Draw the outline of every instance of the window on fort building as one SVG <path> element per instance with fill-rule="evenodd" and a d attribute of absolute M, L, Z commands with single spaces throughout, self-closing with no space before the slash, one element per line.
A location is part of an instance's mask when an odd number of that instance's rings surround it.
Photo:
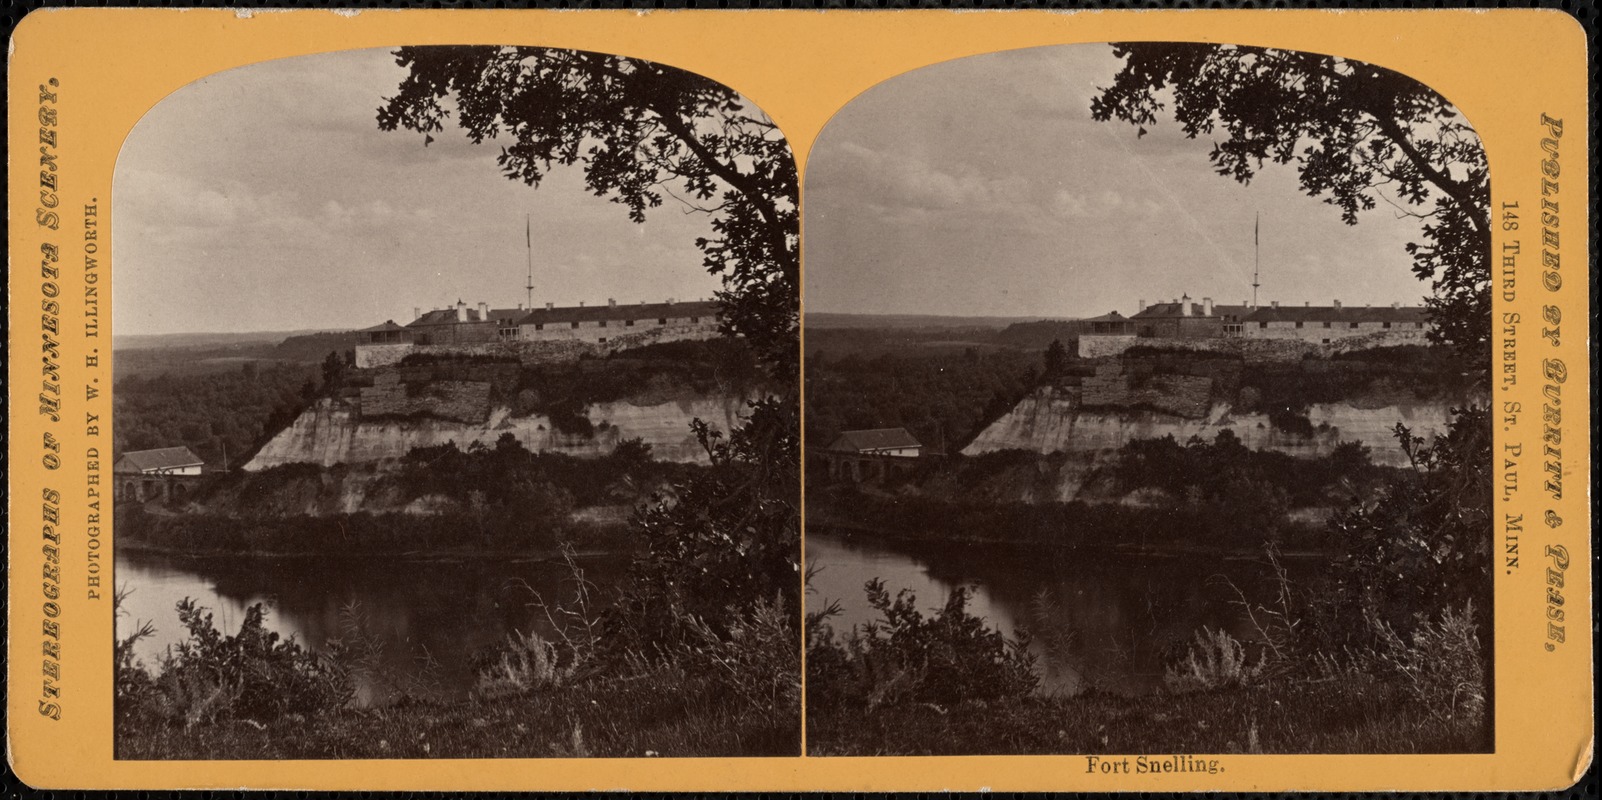
<path fill-rule="evenodd" d="M 536 331 L 543 331 L 545 325 L 536 323 L 534 327 Z"/>
<path fill-rule="evenodd" d="M 1297 321 L 1295 324 L 1295 328 L 1299 329 L 1304 327 L 1304 323 L 1301 321 Z"/>
<path fill-rule="evenodd" d="M 1265 321 L 1261 321 L 1263 322 L 1259 322 L 1259 325 L 1260 329 L 1265 329 L 1268 327 L 1268 323 Z"/>
<path fill-rule="evenodd" d="M 631 319 L 625 321 L 625 327 L 631 327 L 635 325 L 635 321 Z"/>
<path fill-rule="evenodd" d="M 1416 329 L 1417 328 L 1422 329 L 1425 323 L 1421 322 L 1415 322 L 1414 324 Z"/>
<path fill-rule="evenodd" d="M 607 327 L 607 322 L 606 320 L 602 320 L 598 322 L 598 327 L 602 327 L 603 328 Z"/>
<path fill-rule="evenodd" d="M 598 342 L 599 343 L 606 343 L 607 339 L 607 337 L 599 337 Z"/>
<path fill-rule="evenodd" d="M 1322 323 L 1322 327 L 1327 329 L 1332 327 L 1332 323 L 1327 321 Z"/>
<path fill-rule="evenodd" d="M 700 323 L 700 317 L 696 316 L 692 316 L 689 321 L 693 324 Z"/>
<path fill-rule="evenodd" d="M 663 317 L 658 319 L 658 325 L 667 325 L 667 318 Z"/>
<path fill-rule="evenodd" d="M 1322 344 L 1329 344 L 1331 340 L 1328 338 L 1323 338 L 1321 341 Z"/>
<path fill-rule="evenodd" d="M 1392 327 L 1392 323 L 1387 321 L 1382 323 L 1382 327 L 1388 329 Z"/>
<path fill-rule="evenodd" d="M 1348 325 L 1352 329 L 1356 329 L 1360 326 L 1358 322 L 1352 322 Z"/>

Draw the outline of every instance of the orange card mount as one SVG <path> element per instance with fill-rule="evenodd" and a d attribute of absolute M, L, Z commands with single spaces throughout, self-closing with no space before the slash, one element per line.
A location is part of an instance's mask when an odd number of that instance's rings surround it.
<path fill-rule="evenodd" d="M 67 9 L 31 12 L 14 31 L 10 64 L 8 758 L 22 781 L 41 788 L 449 790 L 1534 790 L 1572 785 L 1592 760 L 1587 196 L 1586 36 L 1570 15 L 1536 10 L 1095 12 L 299 11 Z"/>

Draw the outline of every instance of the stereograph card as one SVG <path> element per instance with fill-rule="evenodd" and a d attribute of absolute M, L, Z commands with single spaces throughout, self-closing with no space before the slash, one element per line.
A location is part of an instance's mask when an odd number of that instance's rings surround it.
<path fill-rule="evenodd" d="M 246 11 L 113 9 L 36 10 L 14 30 L 9 64 L 8 759 L 31 787 L 430 790 L 1531 790 L 1571 786 L 1592 762 L 1589 152 L 1585 32 L 1569 14 L 1537 10 L 968 12 Z"/>

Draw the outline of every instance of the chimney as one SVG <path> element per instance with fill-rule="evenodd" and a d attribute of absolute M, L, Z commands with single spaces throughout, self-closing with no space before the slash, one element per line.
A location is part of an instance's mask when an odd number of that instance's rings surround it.
<path fill-rule="evenodd" d="M 546 302 L 545 306 L 547 310 L 551 310 L 555 307 L 553 302 Z"/>
<path fill-rule="evenodd" d="M 1271 307 L 1275 309 L 1279 309 L 1279 301 L 1275 300 L 1276 301 L 1271 301 Z"/>
<path fill-rule="evenodd" d="M 1336 310 L 1340 310 L 1342 307 L 1342 302 L 1338 299 L 1333 300 L 1333 308 Z"/>
<path fill-rule="evenodd" d="M 580 308 L 584 307 L 584 301 L 579 301 L 578 306 Z"/>
<path fill-rule="evenodd" d="M 1401 306 L 1399 301 L 1396 301 L 1391 304 L 1392 309 L 1399 309 Z"/>
<path fill-rule="evenodd" d="M 608 304 L 610 308 L 616 308 L 617 304 L 615 299 L 609 297 Z"/>
<path fill-rule="evenodd" d="M 467 313 L 465 303 L 459 299 L 456 308 L 456 318 L 458 322 L 467 322 Z"/>
<path fill-rule="evenodd" d="M 480 302 L 478 305 L 480 321 L 489 321 L 489 307 L 487 302 Z"/>
<path fill-rule="evenodd" d="M 1209 297 L 1204 297 L 1202 301 L 1203 305 L 1203 316 L 1209 317 L 1213 316 L 1213 300 Z"/>
<path fill-rule="evenodd" d="M 1144 299 L 1140 299 L 1138 302 L 1138 311 L 1144 312 L 1146 305 Z"/>
<path fill-rule="evenodd" d="M 675 302 L 674 298 L 670 297 L 666 299 L 666 304 L 670 306 L 674 304 Z"/>
<path fill-rule="evenodd" d="M 1192 316 L 1192 303 L 1187 293 L 1180 297 L 1180 312 L 1182 316 Z"/>
<path fill-rule="evenodd" d="M 414 320 L 419 319 L 422 315 L 420 307 L 414 307 Z"/>
<path fill-rule="evenodd" d="M 1304 301 L 1304 307 L 1309 307 L 1310 309 L 1310 301 Z"/>

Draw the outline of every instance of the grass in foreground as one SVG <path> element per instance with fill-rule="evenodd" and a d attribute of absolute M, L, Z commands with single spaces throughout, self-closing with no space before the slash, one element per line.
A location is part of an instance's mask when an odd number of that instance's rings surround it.
<path fill-rule="evenodd" d="M 666 667 L 650 674 L 551 691 L 534 690 L 513 696 L 452 702 L 416 701 L 375 709 L 346 708 L 311 715 L 287 714 L 264 723 L 238 716 L 190 725 L 178 720 L 117 726 L 116 754 L 119 759 L 342 759 L 385 758 L 793 756 L 799 753 L 798 708 L 791 713 L 789 726 L 778 726 L 732 699 L 714 683 Z"/>
<path fill-rule="evenodd" d="M 1268 689 L 1234 688 L 1184 694 L 1159 694 L 1135 697 L 1090 693 L 1076 697 L 1031 697 L 987 703 L 971 702 L 944 708 L 929 704 L 902 705 L 872 709 L 835 707 L 827 710 L 809 708 L 807 743 L 812 756 L 1095 754 L 1184 753 L 1452 753 L 1489 751 L 1489 740 L 1478 731 L 1439 721 L 1413 707 L 1395 687 L 1354 682 Z"/>

